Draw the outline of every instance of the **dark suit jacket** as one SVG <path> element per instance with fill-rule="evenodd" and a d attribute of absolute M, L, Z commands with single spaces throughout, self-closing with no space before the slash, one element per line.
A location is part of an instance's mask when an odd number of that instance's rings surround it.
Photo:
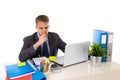
<path fill-rule="evenodd" d="M 37 32 L 35 32 L 35 33 L 31 35 L 26 37 L 23 39 L 24 43 L 20 53 L 19 56 L 19 60 L 21 61 L 25 61 L 29 59 L 32 59 L 34 57 L 38 57 L 40 55 L 41 56 L 44 54 L 41 54 L 41 47 L 40 45 L 36 51 L 33 47 L 33 43 L 34 44 L 39 40 L 37 34 Z M 65 51 L 65 47 L 66 43 L 63 41 L 62 40 L 59 36 L 58 34 L 52 32 L 48 32 L 48 38 L 50 50 L 50 56 L 56 56 L 59 48 L 61 50 L 64 52 Z"/>

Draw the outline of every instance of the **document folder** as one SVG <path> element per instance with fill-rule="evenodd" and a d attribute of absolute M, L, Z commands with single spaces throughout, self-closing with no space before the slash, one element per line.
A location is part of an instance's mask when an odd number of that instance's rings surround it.
<path fill-rule="evenodd" d="M 23 76 L 18 78 L 10 79 L 6 73 L 6 80 L 33 80 L 32 77 L 31 73 L 30 75 Z"/>
<path fill-rule="evenodd" d="M 108 37 L 107 50 L 107 60 L 108 62 L 112 61 L 112 53 L 113 41 L 114 33 L 112 32 L 108 32 Z"/>
<path fill-rule="evenodd" d="M 47 80 L 45 75 L 39 70 L 36 71 L 36 72 L 32 74 L 32 80 Z"/>
<path fill-rule="evenodd" d="M 105 48 L 106 51 L 104 52 L 105 56 L 103 57 L 102 58 L 101 62 L 106 62 L 107 58 L 106 60 L 107 52 L 107 46 L 108 36 L 108 32 L 100 30 L 96 30 L 96 28 L 93 33 L 93 42 L 98 43 L 96 44 L 101 44 L 103 48 Z"/>
<path fill-rule="evenodd" d="M 17 78 L 28 75 L 32 75 L 31 74 L 36 72 L 36 68 L 32 65 L 31 64 L 31 63 L 27 61 L 26 64 L 26 66 L 18 67 L 18 64 L 7 65 L 6 67 L 6 71 L 9 78 L 12 79 Z"/>
<path fill-rule="evenodd" d="M 7 65 L 6 68 L 6 72 L 7 72 L 6 76 L 6 80 L 46 80 L 46 76 L 38 69 L 29 61 L 26 61 L 26 66 L 19 67 L 18 64 Z"/>

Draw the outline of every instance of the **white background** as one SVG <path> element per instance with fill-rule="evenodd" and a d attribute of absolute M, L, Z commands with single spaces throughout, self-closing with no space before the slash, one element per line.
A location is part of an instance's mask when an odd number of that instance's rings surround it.
<path fill-rule="evenodd" d="M 38 15 L 43 14 L 45 14 L 49 16 L 50 20 L 50 27 L 49 31 L 56 32 L 57 32 L 64 41 L 69 44 L 71 43 L 75 43 L 85 41 L 92 41 L 93 29 L 100 29 L 114 32 L 113 54 L 113 61 L 119 62 L 120 64 L 120 35 L 120 30 L 118 29 L 120 26 L 120 1 L 118 0 L 0 0 L 0 65 L 4 65 L 8 63 L 18 62 L 18 56 L 20 51 L 23 44 L 23 39 L 24 37 L 33 33 L 36 31 L 35 24 L 35 19 Z"/>

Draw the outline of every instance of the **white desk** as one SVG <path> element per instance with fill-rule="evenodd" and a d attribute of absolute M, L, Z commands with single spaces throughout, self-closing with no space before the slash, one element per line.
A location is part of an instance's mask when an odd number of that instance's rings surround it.
<path fill-rule="evenodd" d="M 52 73 L 48 75 L 47 76 L 48 80 L 120 80 L 120 64 L 113 62 L 102 63 L 100 67 L 92 67 L 89 62 L 86 62 L 82 63 L 71 66 L 63 68 L 62 68 L 61 72 L 57 73 Z"/>
<path fill-rule="evenodd" d="M 67 67 L 61 69 L 61 72 L 57 73 L 52 73 L 48 75 L 47 76 L 48 80 L 120 80 L 120 64 L 113 62 L 102 63 L 100 67 L 93 67 L 88 63 L 90 62 L 84 62 L 86 63 L 82 63 L 74 65 Z M 0 80 L 5 80 L 6 76 L 4 65 L 3 67 L 1 64 L 0 69 Z"/>

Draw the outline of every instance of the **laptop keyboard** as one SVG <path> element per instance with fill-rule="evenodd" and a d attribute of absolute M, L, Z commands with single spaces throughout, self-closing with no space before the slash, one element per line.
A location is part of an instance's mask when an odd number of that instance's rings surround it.
<path fill-rule="evenodd" d="M 59 64 L 62 64 L 63 66 L 64 62 L 64 56 L 58 56 L 56 61 L 55 62 Z"/>

